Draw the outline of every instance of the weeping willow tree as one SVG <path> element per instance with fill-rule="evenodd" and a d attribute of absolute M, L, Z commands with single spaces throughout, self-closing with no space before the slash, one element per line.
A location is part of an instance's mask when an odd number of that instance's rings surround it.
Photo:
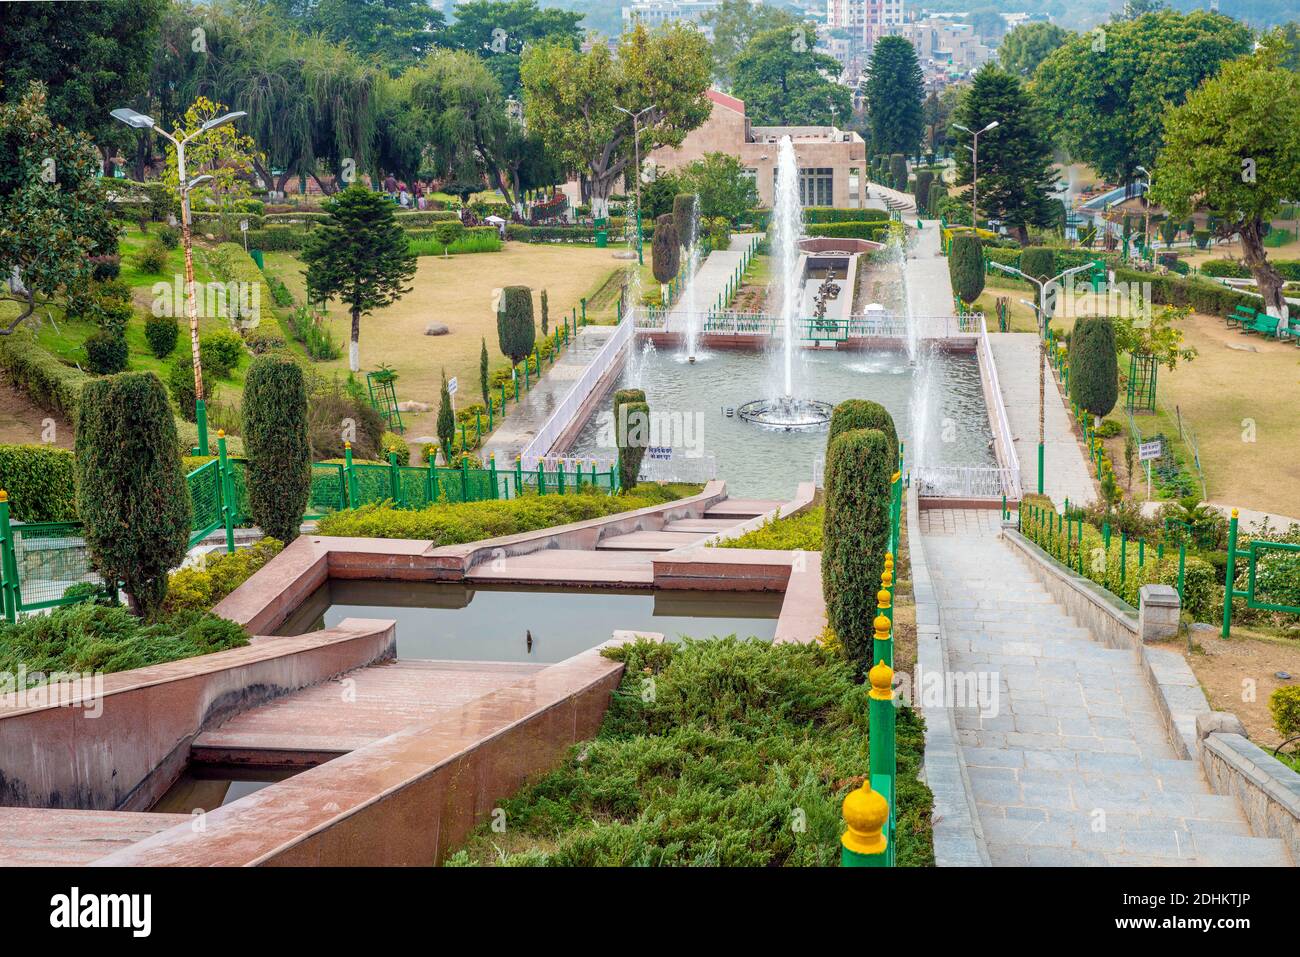
<path fill-rule="evenodd" d="M 343 46 L 337 46 L 318 36 L 306 38 L 300 42 L 305 90 L 311 109 L 311 139 L 314 162 L 309 173 L 325 193 L 331 194 L 355 179 L 355 174 L 368 168 L 373 160 L 372 149 L 377 119 L 377 98 L 376 93 L 380 72 L 374 65 L 360 58 Z M 338 181 L 331 185 L 321 179 L 322 166 L 338 175 Z"/>

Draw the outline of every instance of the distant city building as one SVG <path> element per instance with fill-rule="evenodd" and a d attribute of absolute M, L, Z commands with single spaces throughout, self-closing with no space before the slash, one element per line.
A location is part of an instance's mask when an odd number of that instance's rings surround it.
<path fill-rule="evenodd" d="M 831 28 L 847 28 L 859 32 L 863 43 L 869 48 L 880 36 L 887 35 L 887 28 L 904 22 L 905 17 L 903 0 L 827 0 L 827 26 Z"/>
<path fill-rule="evenodd" d="M 623 31 L 630 30 L 637 21 L 649 28 L 654 28 L 670 22 L 679 21 L 700 24 L 704 15 L 714 10 L 721 5 L 721 0 L 640 0 L 622 8 Z M 707 28 L 703 28 L 703 32 L 710 33 Z"/>
<path fill-rule="evenodd" d="M 955 80 L 966 78 L 995 55 L 994 49 L 983 42 L 971 25 L 936 16 L 888 26 L 887 34 L 902 36 L 914 45 L 923 73 L 926 88 L 931 90 L 940 88 Z"/>
<path fill-rule="evenodd" d="M 773 205 L 778 143 L 783 135 L 791 136 L 798 162 L 801 202 L 805 205 L 857 208 L 865 206 L 867 182 L 865 174 L 866 148 L 861 135 L 832 126 L 753 126 L 746 115 L 744 101 L 711 89 L 708 95 L 713 104 L 709 118 L 698 128 L 687 134 L 680 147 L 662 147 L 649 154 L 656 165 L 669 170 L 680 168 L 712 152 L 721 152 L 737 157 L 754 179 L 761 204 L 769 207 Z"/>

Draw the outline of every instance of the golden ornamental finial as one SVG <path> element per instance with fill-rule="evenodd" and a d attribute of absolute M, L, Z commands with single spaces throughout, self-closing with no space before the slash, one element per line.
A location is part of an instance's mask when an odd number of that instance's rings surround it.
<path fill-rule="evenodd" d="M 870 696 L 879 700 L 892 698 L 892 686 L 894 671 L 881 659 L 868 673 L 868 679 L 871 686 Z"/>
<path fill-rule="evenodd" d="M 887 800 L 864 782 L 862 786 L 850 792 L 845 798 L 842 805 L 842 813 L 847 829 L 842 838 L 842 845 L 850 851 L 860 854 L 879 854 L 884 852 L 887 846 L 887 838 L 884 833 L 884 827 L 888 819 L 889 810 Z"/>

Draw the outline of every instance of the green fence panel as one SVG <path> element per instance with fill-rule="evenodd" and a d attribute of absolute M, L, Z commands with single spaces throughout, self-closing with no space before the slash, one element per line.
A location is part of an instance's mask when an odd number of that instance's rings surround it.
<path fill-rule="evenodd" d="M 89 549 L 81 533 L 82 527 L 79 522 L 12 524 L 14 559 L 18 582 L 18 610 L 26 611 L 73 603 L 87 598 L 84 589 L 78 588 L 70 597 L 67 590 L 89 583 L 102 586 L 104 581 L 92 568 Z"/>
<path fill-rule="evenodd" d="M 204 538 L 222 525 L 220 478 L 218 461 L 214 459 L 189 474 L 186 479 L 192 506 L 191 533 L 189 542 L 191 546 Z"/>
<path fill-rule="evenodd" d="M 344 472 L 342 463 L 312 463 L 309 496 L 305 519 L 316 519 L 347 507 L 344 483 Z"/>
<path fill-rule="evenodd" d="M 388 500 L 392 499 L 392 486 L 391 467 L 386 465 L 368 464 L 354 464 L 352 468 L 357 501 L 350 503 L 355 506 Z"/>

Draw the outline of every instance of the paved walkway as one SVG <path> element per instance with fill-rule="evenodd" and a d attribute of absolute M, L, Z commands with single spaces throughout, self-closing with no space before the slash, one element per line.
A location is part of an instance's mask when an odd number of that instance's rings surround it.
<path fill-rule="evenodd" d="M 574 382 L 581 376 L 596 354 L 614 332 L 616 326 L 587 326 L 581 328 L 554 366 L 544 366 L 542 377 L 526 395 L 520 383 L 521 402 L 509 406 L 508 414 L 484 444 L 482 455 L 484 460 L 494 454 L 499 467 L 512 466 L 516 458 L 533 439 L 568 393 Z"/>
<path fill-rule="evenodd" d="M 905 214 L 910 213 L 915 214 L 916 208 L 915 197 L 908 193 L 902 192 L 875 182 L 868 182 L 868 208 L 890 208 L 889 200 L 893 202 L 893 208 L 900 208 Z"/>
<path fill-rule="evenodd" d="M 732 238 L 731 249 L 712 251 L 697 270 L 695 275 L 669 313 L 666 326 L 666 331 L 685 334 L 693 307 L 698 325 L 702 327 L 704 315 L 723 292 L 744 258 L 744 250 L 752 239 L 752 234 L 738 234 Z"/>
<path fill-rule="evenodd" d="M 909 250 L 906 265 L 906 283 L 909 312 L 913 317 L 947 317 L 955 315 L 953 294 L 947 258 L 941 254 L 941 228 L 938 220 L 921 220 L 922 228 L 913 232 L 915 239 Z"/>
<path fill-rule="evenodd" d="M 1235 798 L 1212 793 L 1197 763 L 1176 757 L 1134 652 L 1101 646 L 1051 596 L 1000 537 L 995 513 L 922 513 L 924 549 L 943 617 L 943 637 L 954 673 L 984 677 L 989 693 L 978 705 L 954 708 L 960 748 L 991 864 L 995 866 L 1168 865 L 1290 865 L 1289 855 L 1279 840 L 1253 837 Z"/>
<path fill-rule="evenodd" d="M 1038 341 L 1035 333 L 1000 333 L 989 336 L 1012 434 L 1021 466 L 1022 488 L 1029 493 L 1037 490 L 1038 400 Z M 1069 413 L 1049 371 L 1046 384 L 1045 443 L 1045 492 L 1059 506 L 1067 496 L 1072 503 L 1087 504 L 1094 500 L 1093 482 L 1082 449 L 1073 432 Z"/>

